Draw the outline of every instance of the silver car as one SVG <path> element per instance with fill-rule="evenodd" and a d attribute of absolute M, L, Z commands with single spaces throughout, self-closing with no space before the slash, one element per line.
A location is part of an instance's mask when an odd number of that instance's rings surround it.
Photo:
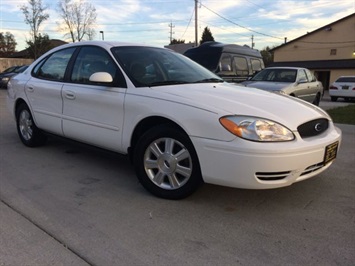
<path fill-rule="evenodd" d="M 323 86 L 308 69 L 304 68 L 292 67 L 270 67 L 262 70 L 249 80 L 241 83 L 247 87 L 252 87 L 264 90 L 281 93 L 299 98 L 305 100 L 314 104 L 319 105 L 320 100 L 323 94 Z"/>

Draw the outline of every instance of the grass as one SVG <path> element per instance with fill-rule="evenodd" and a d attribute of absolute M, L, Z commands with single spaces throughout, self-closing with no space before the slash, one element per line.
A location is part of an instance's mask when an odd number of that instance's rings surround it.
<path fill-rule="evenodd" d="M 333 109 L 327 110 L 328 113 L 332 118 L 334 122 L 335 123 L 344 124 L 348 124 L 355 125 L 355 105 L 347 105 L 349 106 L 340 107 Z"/>

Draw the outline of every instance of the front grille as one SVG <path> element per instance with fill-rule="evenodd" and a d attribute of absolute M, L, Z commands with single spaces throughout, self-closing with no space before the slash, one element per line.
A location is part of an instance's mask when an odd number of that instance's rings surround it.
<path fill-rule="evenodd" d="M 306 175 L 315 171 L 316 171 L 324 166 L 324 164 L 325 163 L 321 162 L 320 163 L 312 165 L 308 167 L 304 170 L 300 176 Z"/>
<path fill-rule="evenodd" d="M 301 137 L 304 138 L 315 136 L 320 134 L 324 132 L 328 129 L 329 123 L 329 121 L 328 120 L 323 118 L 324 119 L 318 119 L 310 121 L 299 126 L 297 129 Z"/>
<path fill-rule="evenodd" d="M 257 172 L 256 175 L 257 178 L 264 181 L 269 181 L 280 180 L 285 178 L 292 172 L 290 171 L 286 171 L 282 172 Z"/>

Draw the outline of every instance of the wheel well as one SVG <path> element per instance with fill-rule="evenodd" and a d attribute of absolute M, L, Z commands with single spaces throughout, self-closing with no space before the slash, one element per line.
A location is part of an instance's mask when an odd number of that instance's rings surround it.
<path fill-rule="evenodd" d="M 180 126 L 171 120 L 168 119 L 163 117 L 155 116 L 154 117 L 150 117 L 146 118 L 139 122 L 135 128 L 131 138 L 131 142 L 128 151 L 130 158 L 132 157 L 133 151 L 137 142 L 142 135 L 150 129 L 156 126 L 164 124 L 167 124 L 172 127 L 175 127 L 176 129 L 186 133 Z"/>
<path fill-rule="evenodd" d="M 14 112 L 15 116 L 17 115 L 17 111 L 19 106 L 24 103 L 24 104 L 28 105 L 27 104 L 23 99 L 18 99 L 16 103 Z"/>

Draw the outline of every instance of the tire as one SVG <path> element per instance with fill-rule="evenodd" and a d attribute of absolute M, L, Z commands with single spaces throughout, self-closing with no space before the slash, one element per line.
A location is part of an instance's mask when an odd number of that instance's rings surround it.
<path fill-rule="evenodd" d="M 320 93 L 317 93 L 317 94 L 313 102 L 314 105 L 319 106 L 320 100 L 321 100 L 321 96 Z"/>
<path fill-rule="evenodd" d="M 193 146 L 188 136 L 179 129 L 166 125 L 160 125 L 149 130 L 140 137 L 134 150 L 134 163 L 137 177 L 143 187 L 155 196 L 167 199 L 181 199 L 190 195 L 195 192 L 202 182 L 200 167 L 197 155 Z"/>
<path fill-rule="evenodd" d="M 37 127 L 34 122 L 32 115 L 28 107 L 25 103 L 21 103 L 18 107 L 16 111 L 16 122 L 18 134 L 23 144 L 29 147 L 34 147 L 42 145 L 46 142 L 47 138 Z"/>
<path fill-rule="evenodd" d="M 332 96 L 331 97 L 331 101 L 333 102 L 337 101 L 338 97 Z"/>

